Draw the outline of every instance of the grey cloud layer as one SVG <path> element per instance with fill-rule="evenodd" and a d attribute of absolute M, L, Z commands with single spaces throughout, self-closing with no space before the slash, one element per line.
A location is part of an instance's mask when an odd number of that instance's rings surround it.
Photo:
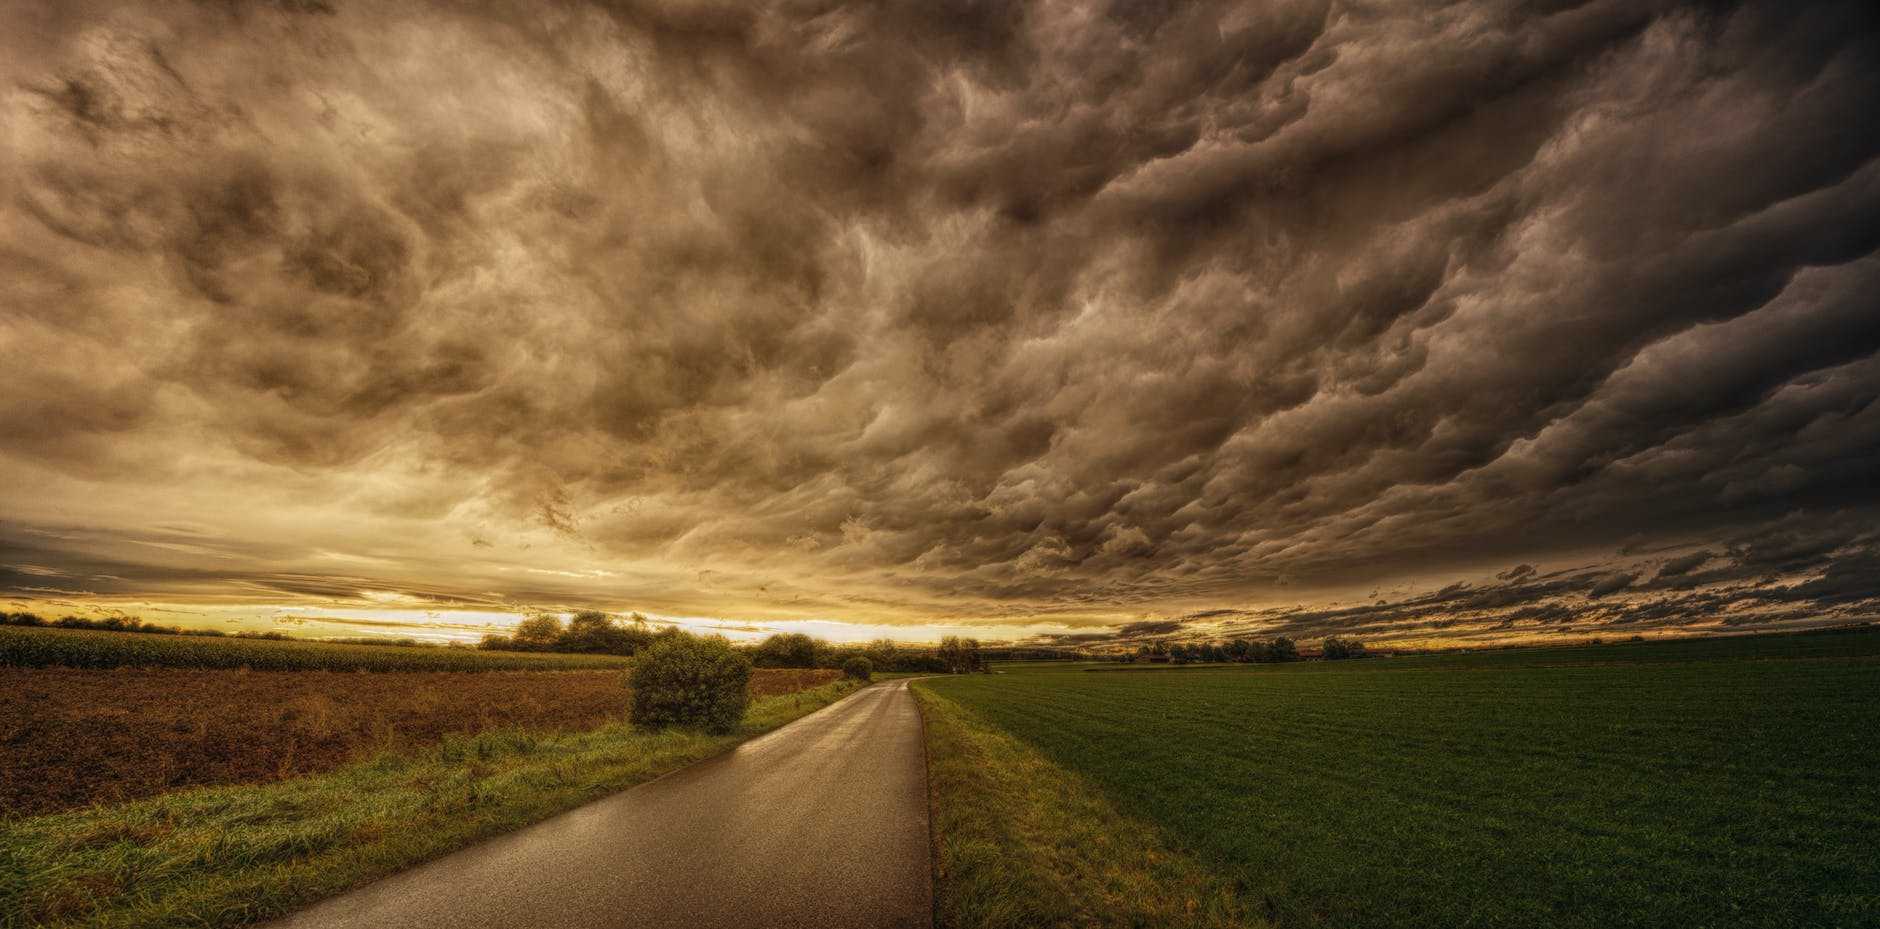
<path fill-rule="evenodd" d="M 806 611 L 992 617 L 1127 613 L 1160 622 L 1199 606 L 1286 600 L 1288 591 L 1620 544 L 1632 537 L 1720 541 L 1786 519 L 1823 527 L 1869 507 L 1880 439 L 1880 134 L 1880 31 L 1867 3 L 1075 4 L 1071 2 L 828 4 L 475 4 L 16 4 L 5 16 L 5 159 L 0 218 L 7 467 L 60 471 L 136 499 L 239 470 L 252 494 L 308 497 L 323 474 L 361 518 L 429 521 L 469 557 L 499 564 L 525 544 L 733 577 L 752 590 L 786 577 Z M 1636 577 L 1616 566 L 1585 590 L 1616 601 L 1704 570 L 1678 560 Z M 372 583 L 450 588 L 415 544 Z M 1807 579 L 1863 573 L 1870 550 L 1850 541 Z M 243 506 L 204 492 L 198 519 Z"/>

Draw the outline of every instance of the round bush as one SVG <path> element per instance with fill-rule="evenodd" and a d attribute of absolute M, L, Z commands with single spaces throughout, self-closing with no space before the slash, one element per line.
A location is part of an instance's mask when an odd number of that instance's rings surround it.
<path fill-rule="evenodd" d="M 869 681 L 872 677 L 873 664 L 868 658 L 858 656 L 850 658 L 843 663 L 842 669 L 846 677 L 863 681 Z"/>
<path fill-rule="evenodd" d="M 739 724 L 749 703 L 748 686 L 751 674 L 751 662 L 720 637 L 700 637 L 681 634 L 664 638 L 641 652 L 627 677 L 630 690 L 630 722 L 645 728 L 684 727 L 719 733 L 731 731 Z"/>

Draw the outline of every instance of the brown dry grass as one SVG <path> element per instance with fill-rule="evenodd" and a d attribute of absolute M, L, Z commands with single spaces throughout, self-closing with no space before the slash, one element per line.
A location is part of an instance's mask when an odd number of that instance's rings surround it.
<path fill-rule="evenodd" d="M 580 730 L 624 717 L 626 696 L 621 672 L 572 671 L 349 673 L 147 669 L 96 670 L 0 668 L 0 815 L 39 815 L 90 804 L 152 796 L 185 786 L 266 782 L 336 768 L 387 750 L 402 750 L 438 741 L 446 734 L 509 726 L 540 730 Z M 754 697 L 789 693 L 838 679 L 840 671 L 758 670 L 750 686 Z"/>

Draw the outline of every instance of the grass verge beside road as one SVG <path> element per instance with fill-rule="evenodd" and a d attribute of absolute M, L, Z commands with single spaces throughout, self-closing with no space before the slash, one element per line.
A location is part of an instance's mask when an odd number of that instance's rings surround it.
<path fill-rule="evenodd" d="M 1076 927 L 1258 926 L 1264 923 L 1244 918 L 1230 885 L 1176 846 L 1168 833 L 1119 813 L 1083 778 L 1051 763 L 1025 744 L 925 686 L 913 687 L 924 717 L 929 749 L 929 787 L 936 861 L 936 924 L 943 929 L 996 929 L 1056 926 Z"/>
<path fill-rule="evenodd" d="M 278 915 L 481 839 L 520 827 L 706 758 L 832 703 L 859 688 L 858 682 L 840 681 L 807 691 L 755 701 L 738 731 L 727 735 L 637 731 L 623 722 L 581 733 L 545 734 L 503 729 L 455 738 L 408 755 L 391 754 L 329 774 L 264 785 L 199 789 L 136 802 L 0 823 L 0 927 L 134 927 L 239 926 Z"/>

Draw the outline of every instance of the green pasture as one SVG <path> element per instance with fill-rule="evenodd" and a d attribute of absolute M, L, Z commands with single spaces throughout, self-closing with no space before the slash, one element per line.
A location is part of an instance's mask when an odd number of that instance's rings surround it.
<path fill-rule="evenodd" d="M 1013 673 L 937 679 L 915 685 L 1022 741 L 1126 814 L 1158 829 L 1233 887 L 1247 918 L 1288 926 L 1369 927 L 1562 926 L 1874 926 L 1880 915 L 1880 634 L 1855 632 L 1435 655 L 1279 666 Z"/>

